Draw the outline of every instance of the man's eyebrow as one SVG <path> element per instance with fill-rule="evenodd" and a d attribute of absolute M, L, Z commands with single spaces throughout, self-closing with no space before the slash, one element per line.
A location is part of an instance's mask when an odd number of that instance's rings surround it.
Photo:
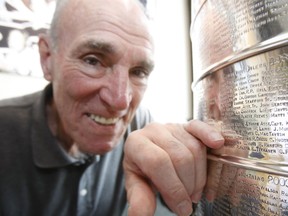
<path fill-rule="evenodd" d="M 149 69 L 150 73 L 154 68 L 154 61 L 152 60 L 147 60 L 149 61 L 144 61 L 140 62 L 140 65 L 145 68 L 147 68 L 148 71 Z"/>
<path fill-rule="evenodd" d="M 80 51 L 80 54 L 82 50 L 84 51 L 88 50 L 89 51 L 96 51 L 105 54 L 113 54 L 117 53 L 117 51 L 115 47 L 111 44 L 103 41 L 89 40 L 82 43 L 81 43 L 72 51 L 73 55 L 75 55 L 79 54 Z M 154 68 L 154 61 L 152 60 L 149 60 L 145 61 L 141 61 L 140 64 L 141 66 L 146 68 L 150 71 L 152 71 Z"/>
<path fill-rule="evenodd" d="M 101 41 L 89 40 L 78 45 L 72 52 L 74 54 L 76 54 L 82 51 L 83 50 L 87 50 L 96 51 L 107 54 L 111 54 L 116 53 L 115 47 L 113 46 L 109 43 Z"/>

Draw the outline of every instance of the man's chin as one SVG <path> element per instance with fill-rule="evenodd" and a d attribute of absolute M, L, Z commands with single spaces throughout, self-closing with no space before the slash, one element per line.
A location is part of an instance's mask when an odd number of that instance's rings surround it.
<path fill-rule="evenodd" d="M 104 143 L 99 144 L 101 143 L 94 144 L 96 143 L 85 145 L 83 145 L 79 146 L 79 150 L 82 152 L 89 154 L 100 155 L 102 155 L 108 152 L 113 150 L 117 145 L 117 142 L 106 142 Z"/>

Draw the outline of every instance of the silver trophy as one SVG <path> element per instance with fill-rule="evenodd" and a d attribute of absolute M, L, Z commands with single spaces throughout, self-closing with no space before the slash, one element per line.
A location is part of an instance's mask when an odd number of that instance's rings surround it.
<path fill-rule="evenodd" d="M 195 215 L 225 215 L 257 215 L 261 216 L 276 215 L 288 215 L 288 0 L 192 0 L 192 14 L 191 35 L 193 55 L 193 73 L 194 81 L 192 85 L 194 100 L 194 117 L 202 120 L 212 125 L 225 136 L 225 146 L 217 150 L 209 150 L 207 190 L 196 209 Z"/>

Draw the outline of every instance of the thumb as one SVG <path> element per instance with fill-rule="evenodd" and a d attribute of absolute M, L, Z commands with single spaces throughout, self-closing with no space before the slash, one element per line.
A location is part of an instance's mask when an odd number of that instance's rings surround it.
<path fill-rule="evenodd" d="M 126 183 L 127 197 L 129 206 L 128 211 L 128 216 L 153 216 L 155 212 L 156 208 L 156 197 L 151 187 L 144 178 L 140 177 L 135 174 L 131 173 L 132 174 L 126 174 Z"/>

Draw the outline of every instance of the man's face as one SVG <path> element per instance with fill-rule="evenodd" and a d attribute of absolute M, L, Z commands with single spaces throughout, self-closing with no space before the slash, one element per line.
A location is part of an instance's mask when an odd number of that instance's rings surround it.
<path fill-rule="evenodd" d="M 128 125 L 131 121 L 146 89 L 148 77 L 152 69 L 152 64 L 153 45 L 145 22 L 146 18 L 140 8 L 128 1 L 102 0 L 81 1 L 70 2 L 62 17 L 61 28 L 56 50 L 51 51 L 51 55 L 46 62 L 47 69 L 45 77 L 53 83 L 53 98 L 60 119 L 59 126 L 63 128 L 66 137 L 78 145 L 79 149 L 84 152 L 100 154 L 111 150 L 120 140 Z"/>

